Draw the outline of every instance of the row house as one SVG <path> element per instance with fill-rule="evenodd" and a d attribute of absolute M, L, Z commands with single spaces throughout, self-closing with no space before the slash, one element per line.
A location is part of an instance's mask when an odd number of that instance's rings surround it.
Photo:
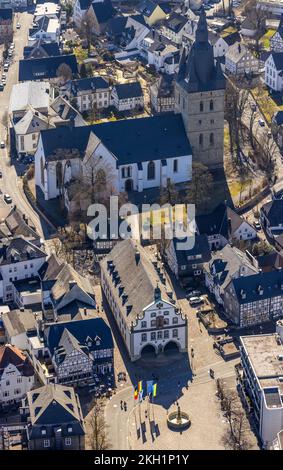
<path fill-rule="evenodd" d="M 239 77 L 245 75 L 253 75 L 259 73 L 259 62 L 257 58 L 253 54 L 244 44 L 237 42 L 229 48 L 225 55 L 225 69 L 226 73 Z"/>
<path fill-rule="evenodd" d="M 257 274 L 233 278 L 227 287 L 224 298 L 225 315 L 236 325 L 242 327 L 248 327 L 277 319 L 282 317 L 283 299 L 283 272 L 279 270 L 268 272 L 261 272 Z"/>
<path fill-rule="evenodd" d="M 276 92 L 281 92 L 283 89 L 283 52 L 271 52 L 266 61 L 265 62 L 265 71 L 264 80 L 266 85 L 272 90 Z"/>
<path fill-rule="evenodd" d="M 45 261 L 47 256 L 43 248 L 37 245 L 32 241 L 28 241 L 22 236 L 18 236 L 10 240 L 2 239 L 0 249 L 0 271 L 1 275 L 0 288 L 0 297 L 3 302 L 14 302 L 14 290 L 13 283 L 16 281 L 37 277 L 38 271 Z"/>
<path fill-rule="evenodd" d="M 13 34 L 13 12 L 12 8 L 0 8 L 0 43 L 7 43 L 7 42 L 12 40 Z"/>
<path fill-rule="evenodd" d="M 283 15 L 281 15 L 281 18 L 277 29 L 273 36 L 270 39 L 270 47 L 271 51 L 276 52 L 283 52 Z"/>
<path fill-rule="evenodd" d="M 7 407 L 19 403 L 34 386 L 34 370 L 28 359 L 21 350 L 16 347 L 9 344 L 7 344 L 0 347 L 0 407 Z"/>
<path fill-rule="evenodd" d="M 227 244 L 222 249 L 211 254 L 211 260 L 204 264 L 205 284 L 209 291 L 215 298 L 219 305 L 225 305 L 226 291 L 232 279 L 243 278 L 257 273 L 257 269 L 245 255 L 239 250 Z"/>
<path fill-rule="evenodd" d="M 144 101 L 143 92 L 141 87 L 140 82 L 132 82 L 128 83 L 123 83 L 115 85 L 112 90 L 111 97 L 111 101 L 114 107 L 120 112 L 133 110 L 137 110 L 141 111 L 144 107 Z"/>
<path fill-rule="evenodd" d="M 21 419 L 23 423 L 27 423 L 24 435 L 25 440 L 28 450 L 54 450 L 58 451 L 67 450 L 85 450 L 85 429 L 83 415 L 78 395 L 77 395 L 72 387 L 55 384 L 49 384 L 28 392 L 27 397 L 22 403 L 20 411 Z"/>
<path fill-rule="evenodd" d="M 111 91 L 108 82 L 103 78 L 98 76 L 94 77 L 84 78 L 72 81 L 66 85 L 66 91 L 63 93 L 68 95 L 71 100 L 75 100 L 76 104 L 76 108 L 81 112 L 98 110 L 105 109 L 109 107 L 111 102 Z"/>

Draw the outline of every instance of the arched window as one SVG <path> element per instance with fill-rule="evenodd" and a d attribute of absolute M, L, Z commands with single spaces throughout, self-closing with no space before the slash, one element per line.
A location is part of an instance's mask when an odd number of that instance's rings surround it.
<path fill-rule="evenodd" d="M 155 178 L 155 163 L 152 161 L 148 163 L 147 172 L 147 179 L 150 180 L 154 180 Z"/>
<path fill-rule="evenodd" d="M 40 162 L 40 166 L 41 178 L 41 183 L 43 187 L 44 185 L 44 164 L 43 159 L 41 156 Z"/>
<path fill-rule="evenodd" d="M 183 111 L 185 108 L 185 98 L 183 98 Z"/>
<path fill-rule="evenodd" d="M 200 134 L 199 137 L 199 146 L 202 147 L 203 147 L 203 134 Z"/>
<path fill-rule="evenodd" d="M 210 100 L 210 111 L 213 111 L 214 107 L 214 103 L 213 100 Z"/>
<path fill-rule="evenodd" d="M 61 188 L 62 186 L 62 175 L 63 177 L 62 168 L 62 164 L 61 162 L 57 162 L 56 167 L 56 186 L 57 188 Z"/>
<path fill-rule="evenodd" d="M 210 133 L 209 141 L 211 146 L 215 145 L 214 144 L 214 134 L 212 133 Z"/>
<path fill-rule="evenodd" d="M 204 110 L 204 105 L 202 101 L 200 103 L 200 112 L 203 112 Z"/>
<path fill-rule="evenodd" d="M 129 166 L 127 168 L 127 177 L 129 177 L 129 179 L 132 175 L 132 168 L 133 167 Z"/>

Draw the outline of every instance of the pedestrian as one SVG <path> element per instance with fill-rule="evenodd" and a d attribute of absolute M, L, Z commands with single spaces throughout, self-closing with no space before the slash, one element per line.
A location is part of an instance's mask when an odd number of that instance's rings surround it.
<path fill-rule="evenodd" d="M 121 411 L 123 408 L 123 401 L 121 399 L 120 403 Z"/>

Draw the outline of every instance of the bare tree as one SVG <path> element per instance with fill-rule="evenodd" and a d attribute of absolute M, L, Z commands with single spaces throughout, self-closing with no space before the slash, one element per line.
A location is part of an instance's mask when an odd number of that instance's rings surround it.
<path fill-rule="evenodd" d="M 242 128 L 242 122 L 243 114 L 247 105 L 249 96 L 249 89 L 239 89 L 236 83 L 231 79 L 227 80 L 227 85 L 225 107 L 225 117 L 228 123 L 229 134 L 230 142 L 230 148 L 231 154 L 235 164 L 241 166 L 241 146 L 243 137 Z"/>
<path fill-rule="evenodd" d="M 175 185 L 170 181 L 172 180 L 167 180 L 167 182 L 166 186 L 161 188 L 160 193 L 160 203 L 161 205 L 167 203 L 171 204 L 172 205 L 177 204 L 178 200 L 179 193 Z"/>
<path fill-rule="evenodd" d="M 272 184 L 276 181 L 276 153 L 278 152 L 278 148 L 276 143 L 272 137 L 266 133 L 260 135 L 258 142 L 258 147 L 256 153 L 256 157 L 259 168 L 264 172 L 268 182 Z"/>
<path fill-rule="evenodd" d="M 71 69 L 67 64 L 63 63 L 58 67 L 57 72 L 57 76 L 60 81 L 64 81 L 62 82 L 65 83 L 69 80 L 71 80 L 73 75 Z"/>
<path fill-rule="evenodd" d="M 217 394 L 221 404 L 221 408 L 228 423 L 229 427 L 227 432 L 222 436 L 222 441 L 226 449 L 233 450 L 247 450 L 251 448 L 251 445 L 247 437 L 250 430 L 249 422 L 242 407 L 241 402 L 235 390 L 225 390 L 222 381 L 218 379 L 217 384 Z"/>
<path fill-rule="evenodd" d="M 266 30 L 266 23 L 267 15 L 266 11 L 261 8 L 258 8 L 258 0 L 247 0 L 244 5 L 244 13 L 249 20 L 255 31 L 253 38 L 255 42 L 255 50 L 258 54 L 260 51 L 260 39 Z"/>
<path fill-rule="evenodd" d="M 95 405 L 92 412 L 90 420 L 90 425 L 91 429 L 89 438 L 90 444 L 92 450 L 99 450 L 101 451 L 110 449 L 110 443 L 107 437 L 107 426 L 105 422 L 104 416 L 103 403 L 102 401 L 96 401 Z"/>
<path fill-rule="evenodd" d="M 186 192 L 185 199 L 188 203 L 195 204 L 197 208 L 203 208 L 210 199 L 211 197 L 211 192 L 213 185 L 213 178 L 207 167 L 201 163 L 195 162 L 192 166 L 192 181 L 190 182 Z"/>
<path fill-rule="evenodd" d="M 81 37 L 87 41 L 88 52 L 90 52 L 92 41 L 93 32 L 95 27 L 95 20 L 93 16 L 90 11 L 87 11 L 83 17 L 81 22 L 80 33 Z"/>

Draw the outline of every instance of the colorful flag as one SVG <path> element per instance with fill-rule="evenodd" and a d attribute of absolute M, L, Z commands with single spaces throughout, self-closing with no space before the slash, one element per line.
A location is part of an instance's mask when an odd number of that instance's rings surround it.
<path fill-rule="evenodd" d="M 138 382 L 138 392 L 141 392 L 143 389 L 143 381 L 142 380 Z"/>
<path fill-rule="evenodd" d="M 134 390 L 134 400 L 137 400 L 138 398 L 138 391 L 136 387 Z"/>
<path fill-rule="evenodd" d="M 152 395 L 154 398 L 157 394 L 157 383 L 156 383 L 154 384 L 153 385 L 153 390 Z"/>
<path fill-rule="evenodd" d="M 139 393 L 139 402 L 142 402 L 143 396 L 143 391 L 142 389 Z"/>
<path fill-rule="evenodd" d="M 151 381 L 147 381 L 147 394 L 150 395 L 153 393 L 153 382 L 154 384 L 153 380 L 149 380 Z"/>

